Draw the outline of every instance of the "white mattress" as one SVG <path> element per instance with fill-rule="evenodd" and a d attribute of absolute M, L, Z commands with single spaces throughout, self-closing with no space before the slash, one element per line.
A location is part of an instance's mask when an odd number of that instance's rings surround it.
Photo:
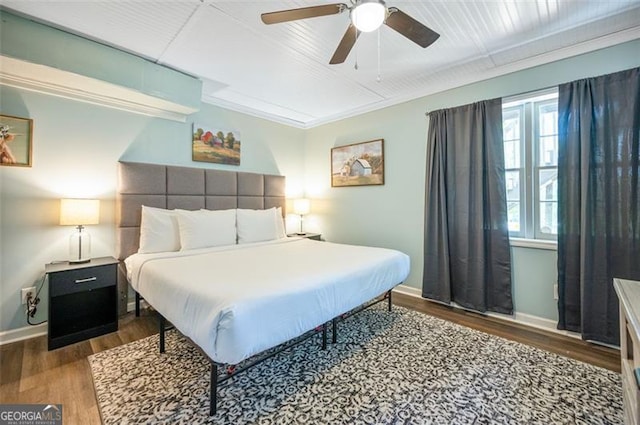
<path fill-rule="evenodd" d="M 297 238 L 286 238 L 270 242 L 179 252 L 151 254 L 134 254 L 125 260 L 129 282 L 142 296 L 181 332 L 199 346 L 212 360 L 222 363 L 235 364 L 249 357 L 300 335 L 372 299 L 399 284 L 408 276 L 410 266 L 409 256 L 396 250 L 320 242 Z"/>

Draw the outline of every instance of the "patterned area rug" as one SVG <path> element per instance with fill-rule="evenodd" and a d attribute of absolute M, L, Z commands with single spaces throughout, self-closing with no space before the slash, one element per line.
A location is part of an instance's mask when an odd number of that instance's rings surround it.
<path fill-rule="evenodd" d="M 340 325 L 339 342 L 321 351 L 319 335 L 238 375 L 219 390 L 218 414 L 208 417 L 209 362 L 176 331 L 167 333 L 167 353 L 158 354 L 158 335 L 153 336 L 93 355 L 89 359 L 102 418 L 105 424 L 160 423 L 271 424 L 566 424 L 622 424 L 621 378 L 616 373 L 467 328 L 400 307 L 395 307 L 391 313 L 381 308 L 372 308 L 346 320 Z"/>

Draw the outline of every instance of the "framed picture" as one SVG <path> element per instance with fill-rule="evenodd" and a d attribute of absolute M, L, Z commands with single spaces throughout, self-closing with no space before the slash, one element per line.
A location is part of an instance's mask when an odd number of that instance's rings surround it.
<path fill-rule="evenodd" d="M 0 165 L 7 166 L 19 166 L 30 167 L 32 159 L 32 143 L 33 119 L 22 118 L 4 115 L 0 115 Z"/>
<path fill-rule="evenodd" d="M 195 161 L 234 165 L 240 165 L 241 139 L 239 131 L 212 127 L 198 124 L 194 124 L 192 135 L 192 160 Z"/>
<path fill-rule="evenodd" d="M 378 139 L 370 141 L 332 148 L 331 155 L 332 187 L 356 186 L 369 185 L 384 185 L 384 162 L 383 139 Z"/>

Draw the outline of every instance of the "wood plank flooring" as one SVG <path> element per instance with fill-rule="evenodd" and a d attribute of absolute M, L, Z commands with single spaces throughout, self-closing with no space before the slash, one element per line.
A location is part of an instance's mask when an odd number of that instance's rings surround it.
<path fill-rule="evenodd" d="M 420 298 L 394 293 L 393 298 L 394 304 L 403 306 L 471 328 L 542 349 L 551 352 L 611 370 L 620 373 L 621 367 L 619 350 L 602 346 L 560 334 L 535 328 L 509 321 L 449 307 Z"/>
<path fill-rule="evenodd" d="M 0 346 L 0 404 L 17 403 L 42 403 L 63 404 L 63 424 L 100 424 L 100 418 L 95 397 L 90 369 L 87 359 L 89 355 L 157 333 L 157 320 L 155 314 L 147 312 L 137 319 L 131 312 L 119 320 L 119 331 L 52 351 L 47 351 L 47 342 L 45 336 Z M 414 297 L 394 293 L 394 304 L 403 306 L 488 333 L 496 335 L 619 372 L 620 368 L 619 351 L 598 346 L 573 338 L 528 327 L 499 319 L 492 318 L 451 308 Z"/>

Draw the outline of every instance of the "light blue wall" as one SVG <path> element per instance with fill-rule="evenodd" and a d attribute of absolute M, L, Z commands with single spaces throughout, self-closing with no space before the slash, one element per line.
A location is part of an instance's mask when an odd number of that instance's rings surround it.
<path fill-rule="evenodd" d="M 556 321 L 558 320 L 557 302 L 554 298 L 554 285 L 557 281 L 557 251 L 552 250 L 512 247 L 512 274 L 514 287 L 513 296 L 514 307 L 518 313 L 524 313 Z"/>
<path fill-rule="evenodd" d="M 303 165 L 300 160 L 304 147 L 303 140 L 304 134 L 303 130 L 261 119 L 203 103 L 200 111 L 190 117 L 187 124 L 177 126 L 170 121 L 158 120 L 130 140 L 130 144 L 123 153 L 121 159 L 129 161 L 169 164 L 187 164 L 194 167 L 211 167 L 211 164 L 191 161 L 190 145 L 185 149 L 185 141 L 190 140 L 193 122 L 208 125 L 218 125 L 225 129 L 237 130 L 241 136 L 242 144 L 241 162 L 240 167 L 229 165 L 215 165 L 217 169 L 238 170 L 250 170 L 254 172 L 277 174 L 291 173 L 294 181 L 296 175 L 302 176 Z"/>
<path fill-rule="evenodd" d="M 163 67 L 141 58 L 95 42 L 25 19 L 4 11 L 0 10 L 0 53 L 10 57 L 59 69 L 94 78 L 187 106 L 198 108 L 200 104 L 202 83 L 197 79 L 174 70 Z"/>
<path fill-rule="evenodd" d="M 415 288 L 421 288 L 422 274 L 424 187 L 426 160 L 426 138 L 428 122 L 425 112 L 497 97 L 505 97 L 552 86 L 577 79 L 609 73 L 640 65 L 640 39 L 620 45 L 450 90 L 402 104 L 324 125 L 307 131 L 305 157 L 306 190 L 315 201 L 314 216 L 309 220 L 330 241 L 383 246 L 399 249 L 410 255 L 412 262 L 411 273 L 406 283 Z M 556 302 L 553 298 L 553 286 L 556 281 L 556 252 L 513 247 L 513 261 L 514 303 L 517 312 L 530 314 L 553 320 L 557 319 Z M 329 150 L 335 146 L 371 140 L 383 137 L 385 152 L 385 186 L 330 188 Z"/>

